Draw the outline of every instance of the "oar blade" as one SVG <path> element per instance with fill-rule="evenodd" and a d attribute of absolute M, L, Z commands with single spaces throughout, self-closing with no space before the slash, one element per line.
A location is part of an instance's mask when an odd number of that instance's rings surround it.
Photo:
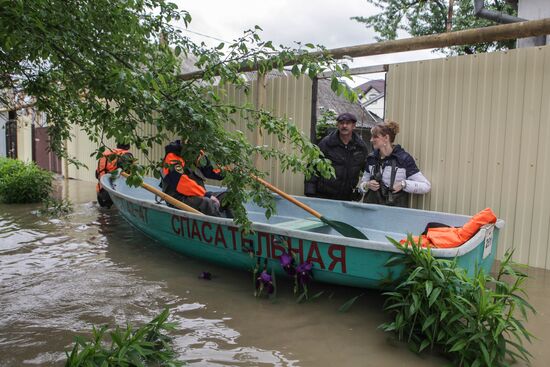
<path fill-rule="evenodd" d="M 322 221 L 333 228 L 341 234 L 346 237 L 368 240 L 368 237 L 362 232 L 356 228 L 346 223 L 338 221 L 330 220 L 324 217 L 320 217 L 321 221 Z"/>

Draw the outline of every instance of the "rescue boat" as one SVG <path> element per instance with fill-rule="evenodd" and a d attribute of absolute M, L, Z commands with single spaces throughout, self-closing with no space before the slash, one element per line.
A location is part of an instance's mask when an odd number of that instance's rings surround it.
<path fill-rule="evenodd" d="M 106 174 L 102 179 L 102 184 L 109 193 L 120 214 L 132 225 L 160 244 L 185 255 L 232 267 L 248 270 L 259 264 L 278 274 L 285 274 L 279 260 L 284 253 L 291 253 L 299 264 L 310 263 L 315 281 L 365 288 L 382 288 L 399 274 L 402 269 L 384 266 L 391 257 L 403 254 L 388 238 L 398 241 L 405 239 L 408 234 L 419 235 L 431 221 L 455 227 L 461 227 L 470 220 L 470 216 L 439 212 L 294 196 L 301 202 L 322 213 L 330 213 L 331 217 L 350 224 L 363 233 L 368 239 L 344 237 L 330 226 L 279 196 L 275 195 L 276 213 L 269 218 L 265 216 L 264 209 L 252 203 L 246 203 L 247 214 L 252 223 L 252 232 L 244 234 L 231 218 L 212 217 L 172 208 L 155 200 L 155 195 L 141 187 L 129 187 L 123 177 L 111 178 Z M 501 218 L 494 223 L 484 225 L 466 242 L 455 248 L 431 248 L 433 255 L 439 258 L 456 259 L 457 263 L 472 275 L 478 266 L 489 273 L 496 255 L 499 233 L 505 224 Z M 158 180 L 146 177 L 144 182 L 158 188 Z M 217 187 L 208 187 L 212 191 L 216 191 Z"/>

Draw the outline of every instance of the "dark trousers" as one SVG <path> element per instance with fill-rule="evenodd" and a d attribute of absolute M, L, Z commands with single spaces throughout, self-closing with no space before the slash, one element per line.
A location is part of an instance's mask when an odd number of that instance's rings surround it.
<path fill-rule="evenodd" d="M 218 207 L 218 205 L 211 199 L 206 197 L 192 196 L 187 196 L 177 193 L 179 194 L 172 195 L 175 199 L 179 200 L 206 215 L 218 217 L 222 217 L 233 218 L 232 211 L 225 206 Z M 213 194 L 221 203 L 226 192 L 217 192 Z M 168 203 L 167 203 L 169 207 L 174 207 Z"/>
<path fill-rule="evenodd" d="M 110 208 L 113 204 L 113 202 L 108 193 L 105 189 L 101 188 L 99 192 L 97 192 L 97 199 L 98 203 L 101 207 L 105 207 Z"/>

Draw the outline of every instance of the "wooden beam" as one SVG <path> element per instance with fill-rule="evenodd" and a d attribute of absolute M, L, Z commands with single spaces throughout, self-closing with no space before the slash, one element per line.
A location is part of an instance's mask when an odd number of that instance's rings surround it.
<path fill-rule="evenodd" d="M 382 42 L 371 44 L 340 48 L 329 50 L 330 54 L 335 58 L 339 59 L 345 57 L 358 57 L 427 49 L 472 44 L 510 39 L 522 38 L 541 35 L 550 34 L 550 18 L 546 18 L 540 20 L 528 21 L 502 25 L 431 35 Z"/>
<path fill-rule="evenodd" d="M 387 72 L 389 67 L 388 63 L 383 65 L 379 65 L 363 67 L 351 68 L 348 71 L 349 75 L 359 75 L 375 73 Z M 322 73 L 317 76 L 320 79 L 331 78 L 334 73 L 335 72 L 329 71 L 331 72 L 326 72 Z"/>
<path fill-rule="evenodd" d="M 550 18 L 520 22 L 452 32 L 395 40 L 332 49 L 324 51 L 336 59 L 341 59 L 349 57 L 361 57 L 418 50 L 471 44 L 529 37 L 550 34 Z M 181 75 L 179 76 L 183 80 L 188 80 L 201 77 L 203 73 L 201 70 Z M 258 65 L 249 66 L 244 64 L 238 71 L 244 72 L 257 70 Z M 290 60 L 283 64 L 287 66 L 299 63 L 300 59 L 298 61 Z M 306 55 L 311 56 L 321 56 L 323 52 L 314 52 Z"/>

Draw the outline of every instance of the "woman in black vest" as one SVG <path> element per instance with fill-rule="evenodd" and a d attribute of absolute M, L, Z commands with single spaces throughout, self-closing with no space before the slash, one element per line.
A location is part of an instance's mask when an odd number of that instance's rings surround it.
<path fill-rule="evenodd" d="M 378 124 L 371 131 L 371 141 L 374 150 L 367 158 L 366 168 L 359 187 L 361 192 L 365 193 L 364 202 L 394 206 L 407 207 L 409 194 L 424 194 L 430 192 L 431 184 L 419 170 L 413 157 L 399 145 L 393 143 L 399 130 L 399 125 L 392 121 Z"/>

